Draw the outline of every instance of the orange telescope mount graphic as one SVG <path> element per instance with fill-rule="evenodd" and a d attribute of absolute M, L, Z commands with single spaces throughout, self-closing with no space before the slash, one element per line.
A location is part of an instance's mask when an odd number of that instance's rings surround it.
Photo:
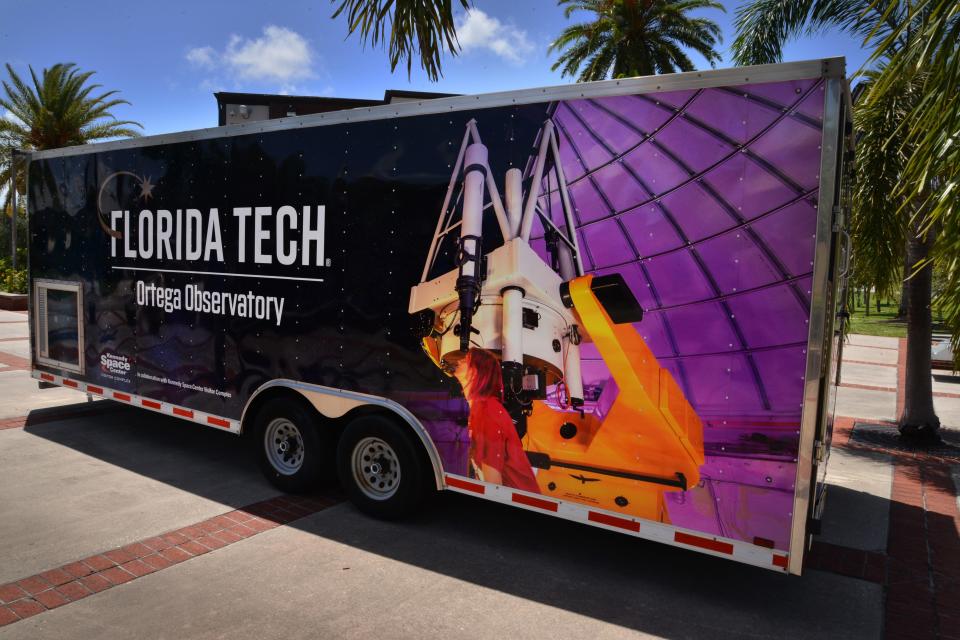
<path fill-rule="evenodd" d="M 544 493 L 648 519 L 668 522 L 663 493 L 684 490 L 699 483 L 699 467 L 704 463 L 702 423 L 668 370 L 662 368 L 628 318 L 621 318 L 630 302 L 637 305 L 622 278 L 616 275 L 597 277 L 584 275 L 562 286 L 564 303 L 571 304 L 585 332 L 609 369 L 613 384 L 603 391 L 617 395 L 604 414 L 557 409 L 543 401 L 536 401 L 527 423 L 526 449 L 533 465 L 538 468 L 537 481 Z"/>

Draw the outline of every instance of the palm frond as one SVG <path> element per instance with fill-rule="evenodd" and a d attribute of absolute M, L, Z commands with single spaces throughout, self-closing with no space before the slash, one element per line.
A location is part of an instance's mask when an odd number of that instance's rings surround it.
<path fill-rule="evenodd" d="M 456 56 L 459 50 L 453 13 L 453 0 L 330 0 L 336 6 L 332 18 L 346 15 L 348 26 L 348 37 L 356 32 L 365 46 L 368 42 L 373 47 L 386 46 L 392 71 L 403 62 L 410 77 L 414 58 L 418 57 L 421 66 L 431 81 L 437 81 L 442 74 L 441 56 L 445 51 Z M 469 10 L 469 0 L 457 0 L 464 10 Z"/>
<path fill-rule="evenodd" d="M 868 73 L 861 95 L 854 112 L 855 126 L 858 132 L 856 175 L 852 193 L 851 231 L 856 248 L 854 268 L 861 284 L 875 288 L 880 295 L 888 295 L 899 286 L 901 278 L 911 274 L 900 274 L 910 217 L 890 195 L 896 191 L 911 150 L 904 143 L 904 130 L 901 123 L 916 101 L 918 80 L 901 78 L 896 92 L 877 91 L 877 83 L 888 70 L 883 69 Z M 910 202 L 907 207 L 916 210 L 917 202 Z"/>
<path fill-rule="evenodd" d="M 737 9 L 735 24 L 737 35 L 733 44 L 734 62 L 739 65 L 759 64 L 781 62 L 783 45 L 798 35 L 834 26 L 862 37 L 867 36 L 884 23 L 883 16 L 873 9 L 874 0 L 752 0 Z"/>
<path fill-rule="evenodd" d="M 0 118 L 0 183 L 7 185 L 12 176 L 16 175 L 16 193 L 26 195 L 26 171 L 18 159 L 15 172 L 9 149 L 42 150 L 112 138 L 139 136 L 142 125 L 136 121 L 116 119 L 111 111 L 114 107 L 130 103 L 115 97 L 115 90 L 92 96 L 101 86 L 90 82 L 93 72 L 80 72 L 73 63 L 60 63 L 44 69 L 39 74 L 29 66 L 29 82 L 24 80 L 10 65 L 6 65 L 8 79 L 1 83 L 3 92 L 0 96 L 0 106 L 14 115 L 15 119 Z M 8 188 L 6 197 L 8 209 L 13 192 Z"/>
<path fill-rule="evenodd" d="M 875 60 L 890 51 L 889 75 L 878 83 L 877 92 L 896 92 L 896 76 L 924 74 L 920 99 L 907 116 L 905 124 L 905 140 L 914 150 L 904 167 L 897 195 L 922 201 L 921 230 L 938 232 L 939 245 L 933 258 L 947 283 L 936 301 L 951 332 L 956 358 L 955 364 L 960 365 L 960 259 L 960 197 L 960 100 L 956 94 L 960 82 L 960 5 L 954 0 L 921 0 L 909 4 L 908 13 L 885 37 L 870 60 Z M 876 0 L 878 9 L 895 16 L 900 6 L 891 0 Z"/>
<path fill-rule="evenodd" d="M 564 6 L 566 18 L 576 11 L 593 13 L 593 21 L 567 27 L 548 48 L 548 53 L 561 52 L 551 69 L 561 69 L 562 76 L 575 76 L 580 82 L 608 78 L 671 72 L 678 69 L 692 70 L 694 65 L 683 49 L 694 49 L 712 65 L 721 58 L 715 48 L 722 36 L 719 26 L 707 18 L 689 16 L 690 11 L 706 9 L 724 10 L 723 4 L 712 0 L 649 0 L 643 3 L 632 0 L 558 0 L 558 5 Z"/>

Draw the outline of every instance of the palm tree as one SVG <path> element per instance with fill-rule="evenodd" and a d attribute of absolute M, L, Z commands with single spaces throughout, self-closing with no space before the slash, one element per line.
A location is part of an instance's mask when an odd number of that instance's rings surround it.
<path fill-rule="evenodd" d="M 73 63 L 59 63 L 43 70 L 40 77 L 29 67 L 32 85 L 28 84 L 6 63 L 10 81 L 2 81 L 5 96 L 0 97 L 0 106 L 7 112 L 6 117 L 0 117 L 0 185 L 8 185 L 16 168 L 12 150 L 41 150 L 81 144 L 111 138 L 140 136 L 135 127 L 143 128 L 138 122 L 115 119 L 110 110 L 128 101 L 112 97 L 118 92 L 108 91 L 96 96 L 91 95 L 102 85 L 87 83 L 94 72 L 80 72 Z M 25 190 L 25 171 L 17 171 L 17 192 L 22 195 Z M 11 211 L 12 191 L 8 189 L 3 211 Z"/>
<path fill-rule="evenodd" d="M 734 59 L 739 64 L 780 62 L 783 46 L 790 38 L 833 26 L 863 38 L 865 46 L 873 48 L 871 60 L 879 65 L 867 74 L 853 115 L 859 131 L 857 178 L 853 194 L 852 226 L 856 241 L 861 280 L 871 281 L 879 295 L 895 286 L 894 276 L 906 260 L 909 285 L 905 407 L 898 419 L 901 434 L 916 441 L 939 442 L 939 423 L 932 402 L 930 345 L 931 329 L 931 287 L 933 259 L 947 264 L 947 272 L 955 274 L 954 284 L 960 284 L 960 264 L 946 259 L 934 244 L 947 238 L 931 216 L 931 194 L 943 193 L 943 177 L 956 174 L 958 165 L 936 165 L 939 171 L 915 171 L 926 131 L 921 133 L 917 125 L 925 119 L 941 144 L 957 138 L 958 127 L 929 119 L 924 110 L 944 87 L 932 88 L 931 76 L 945 77 L 948 71 L 917 63 L 929 60 L 931 43 L 934 51 L 952 50 L 956 62 L 957 42 L 943 39 L 944 33 L 928 34 L 929 10 L 917 11 L 917 3 L 894 0 L 752 0 L 737 11 Z M 960 286 L 954 287 L 955 300 L 960 301 Z M 949 109 L 949 100 L 941 101 L 942 108 Z M 960 306 L 955 316 L 960 326 Z"/>
<path fill-rule="evenodd" d="M 890 206 L 890 193 L 896 191 L 909 151 L 903 144 L 903 133 L 898 127 L 911 107 L 903 95 L 882 96 L 878 98 L 873 94 L 880 71 L 869 71 L 854 93 L 854 119 L 857 136 L 857 159 L 852 189 L 853 209 L 850 222 L 853 244 L 856 248 L 853 254 L 853 272 L 861 285 L 868 290 L 874 288 L 878 297 L 891 294 L 903 276 L 897 268 L 903 263 L 908 233 L 908 220 L 897 207 Z M 869 300 L 865 307 L 869 314 Z"/>
<path fill-rule="evenodd" d="M 919 98 L 905 122 L 905 141 L 915 148 L 904 168 L 899 195 L 908 195 L 922 202 L 924 214 L 918 225 L 922 232 L 936 234 L 937 246 L 933 257 L 938 273 L 938 309 L 951 333 L 955 368 L 960 368 L 960 259 L 960 196 L 960 103 L 957 99 L 957 88 L 960 84 L 960 14 L 956 0 L 918 0 L 908 3 L 910 20 L 905 20 L 880 43 L 878 50 L 891 50 L 889 72 L 877 83 L 880 91 L 895 91 L 897 77 L 923 71 L 924 76 Z M 892 14 L 900 3 L 893 0 L 875 0 Z M 905 46 L 898 46 L 904 38 L 909 43 Z"/>
<path fill-rule="evenodd" d="M 876 289 L 877 296 L 888 295 L 903 281 L 909 282 L 906 304 L 908 336 L 904 412 L 900 419 L 901 433 L 916 439 L 938 440 L 939 420 L 933 407 L 931 373 L 931 332 L 932 264 L 928 259 L 937 239 L 935 232 L 924 227 L 924 210 L 922 199 L 906 193 L 898 206 L 891 206 L 891 195 L 899 191 L 907 163 L 916 151 L 916 145 L 910 141 L 903 126 L 919 102 L 923 83 L 923 74 L 898 75 L 896 85 L 881 86 L 889 65 L 887 61 L 877 69 L 866 72 L 854 113 L 855 126 L 858 131 L 856 177 L 853 187 L 852 236 L 856 247 L 854 268 Z"/>
<path fill-rule="evenodd" d="M 568 19 L 576 11 L 592 12 L 592 21 L 568 26 L 550 46 L 548 51 L 563 51 L 551 69 L 562 68 L 562 76 L 577 76 L 579 82 L 616 78 L 694 70 L 694 65 L 683 49 L 688 48 L 698 52 L 713 66 L 722 58 L 714 47 L 722 41 L 721 29 L 711 19 L 690 17 L 686 14 L 693 10 L 709 8 L 726 11 L 721 3 L 710 0 L 558 0 L 558 5 L 566 5 L 564 13 Z"/>
<path fill-rule="evenodd" d="M 430 80 L 436 82 L 442 74 L 441 55 L 445 50 L 455 56 L 459 51 L 453 15 L 453 3 L 457 1 L 466 10 L 470 0 L 331 0 L 333 4 L 340 3 L 331 17 L 335 18 L 345 13 L 348 20 L 348 36 L 359 30 L 361 41 L 376 47 L 389 40 L 388 53 L 392 73 L 401 61 L 405 62 L 409 78 L 414 57 L 419 56 L 421 66 Z"/>

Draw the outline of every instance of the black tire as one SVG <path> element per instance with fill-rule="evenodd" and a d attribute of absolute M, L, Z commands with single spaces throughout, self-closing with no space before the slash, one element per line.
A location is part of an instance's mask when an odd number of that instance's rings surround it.
<path fill-rule="evenodd" d="M 299 493 L 314 489 L 333 473 L 333 448 L 330 435 L 323 432 L 316 413 L 302 402 L 285 398 L 275 398 L 267 401 L 257 412 L 253 424 L 251 444 L 261 470 L 269 481 L 280 490 L 290 493 Z"/>
<path fill-rule="evenodd" d="M 427 495 L 432 473 L 420 443 L 415 441 L 408 431 L 390 419 L 380 416 L 370 415 L 357 418 L 348 424 L 339 441 L 337 449 L 337 469 L 341 486 L 353 504 L 366 514 L 383 519 L 397 519 L 415 512 Z M 380 465 L 378 469 L 365 466 L 364 462 Z M 370 452 L 373 457 L 363 455 Z"/>

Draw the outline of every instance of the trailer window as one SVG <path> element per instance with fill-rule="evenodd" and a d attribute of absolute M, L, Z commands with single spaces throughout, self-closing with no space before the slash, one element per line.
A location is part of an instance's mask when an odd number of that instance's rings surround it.
<path fill-rule="evenodd" d="M 83 343 L 83 325 L 81 320 L 82 300 L 82 289 L 79 283 L 43 280 L 35 281 L 35 346 L 38 362 L 58 367 L 72 372 L 83 373 L 82 347 Z"/>

